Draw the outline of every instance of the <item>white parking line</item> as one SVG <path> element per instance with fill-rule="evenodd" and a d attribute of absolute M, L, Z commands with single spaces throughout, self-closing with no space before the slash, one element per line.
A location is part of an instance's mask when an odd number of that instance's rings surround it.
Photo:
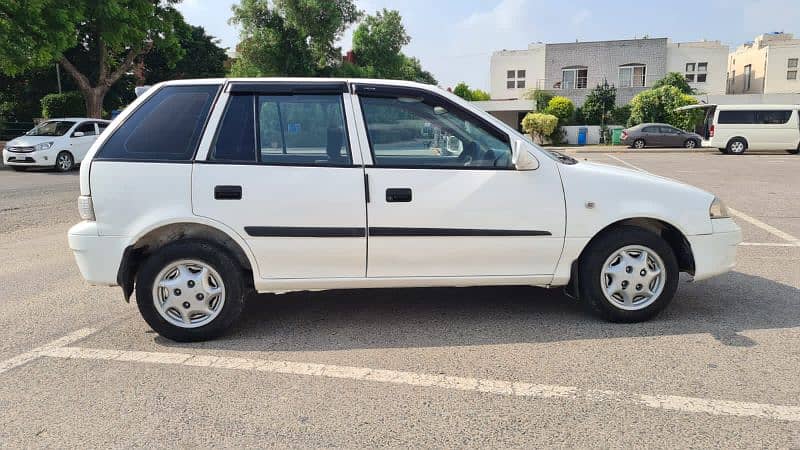
<path fill-rule="evenodd" d="M 793 236 L 768 224 L 760 221 L 746 214 L 732 208 L 728 207 L 728 211 L 735 216 L 751 224 L 780 238 L 789 242 L 795 246 L 800 246 L 800 240 Z"/>
<path fill-rule="evenodd" d="M 4 372 L 27 363 L 42 356 L 42 354 L 53 349 L 63 347 L 93 334 L 97 330 L 89 328 L 84 328 L 30 351 L 0 362 L 0 373 Z"/>
<path fill-rule="evenodd" d="M 738 245 L 743 246 L 751 246 L 772 247 L 796 247 L 796 245 L 792 243 L 763 243 L 747 242 L 743 242 Z"/>
<path fill-rule="evenodd" d="M 428 387 L 520 397 L 545 399 L 558 398 L 622 404 L 689 413 L 706 413 L 711 415 L 750 417 L 796 422 L 800 420 L 800 407 L 666 395 L 650 395 L 553 385 L 535 384 L 525 382 L 438 375 L 390 370 L 322 364 L 199 355 L 180 353 L 165 353 L 55 346 L 42 350 L 40 355 L 57 358 L 118 361 L 186 366 L 310 376 L 424 387 Z"/>
<path fill-rule="evenodd" d="M 728 207 L 728 211 L 735 216 L 778 237 L 791 243 L 789 246 L 800 246 L 800 240 L 793 236 L 768 224 L 760 221 L 746 214 L 732 208 Z M 647 173 L 651 173 L 627 162 L 622 159 L 610 154 L 604 154 L 611 158 L 636 170 Z"/>

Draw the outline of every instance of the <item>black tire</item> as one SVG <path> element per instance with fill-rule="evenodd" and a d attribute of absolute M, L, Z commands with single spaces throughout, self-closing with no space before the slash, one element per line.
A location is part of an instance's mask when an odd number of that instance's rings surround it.
<path fill-rule="evenodd" d="M 610 322 L 631 323 L 646 321 L 657 315 L 672 299 L 676 291 L 679 278 L 679 270 L 677 260 L 670 246 L 658 234 L 633 226 L 619 226 L 595 239 L 585 251 L 579 262 L 579 283 L 580 299 L 596 314 Z M 604 264 L 617 250 L 629 245 L 640 245 L 649 248 L 659 256 L 664 264 L 665 278 L 663 288 L 657 299 L 644 308 L 636 310 L 627 310 L 615 306 L 604 294 L 601 279 Z"/>
<path fill-rule="evenodd" d="M 687 139 L 684 143 L 684 148 L 692 149 L 696 148 L 700 146 L 698 142 L 694 139 Z"/>
<path fill-rule="evenodd" d="M 13 166 L 9 166 L 13 169 L 12 170 L 19 172 L 23 172 L 27 170 L 27 167 Z"/>
<path fill-rule="evenodd" d="M 135 285 L 137 306 L 142 316 L 149 326 L 160 335 L 174 341 L 183 342 L 192 342 L 212 339 L 225 332 L 241 315 L 249 289 L 244 281 L 244 272 L 239 263 L 223 249 L 203 241 L 183 240 L 166 245 L 147 258 L 138 272 Z M 183 259 L 197 260 L 209 265 L 220 275 L 225 289 L 225 299 L 221 312 L 210 322 L 197 328 L 184 328 L 168 322 L 157 310 L 153 300 L 153 286 L 157 276 L 167 265 Z"/>
<path fill-rule="evenodd" d="M 725 148 L 718 148 L 718 151 L 723 154 L 727 154 L 727 149 Z"/>
<path fill-rule="evenodd" d="M 75 165 L 73 156 L 70 152 L 66 151 L 62 151 L 58 153 L 54 167 L 56 171 L 61 172 L 67 172 L 73 169 Z"/>
<path fill-rule="evenodd" d="M 646 142 L 642 139 L 637 139 L 635 140 L 634 141 L 632 147 L 636 149 L 641 149 L 645 148 L 646 144 Z"/>
<path fill-rule="evenodd" d="M 741 155 L 745 153 L 747 149 L 747 143 L 744 139 L 740 138 L 732 138 L 728 143 L 726 147 L 726 153 L 733 155 Z"/>
<path fill-rule="evenodd" d="M 800 154 L 800 145 L 798 145 L 798 148 L 793 150 L 788 150 L 786 151 L 790 154 Z"/>

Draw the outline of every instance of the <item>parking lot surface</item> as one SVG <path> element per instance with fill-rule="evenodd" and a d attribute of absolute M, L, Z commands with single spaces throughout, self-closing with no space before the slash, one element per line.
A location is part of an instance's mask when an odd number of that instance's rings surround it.
<path fill-rule="evenodd" d="M 745 236 L 734 272 L 702 282 L 682 282 L 671 306 L 652 322 L 624 325 L 601 322 L 559 291 L 525 287 L 441 289 L 392 289 L 259 295 L 251 299 L 242 321 L 224 338 L 199 344 L 175 344 L 150 332 L 134 305 L 125 303 L 118 288 L 89 287 L 81 278 L 66 243 L 66 231 L 77 219 L 78 173 L 0 171 L 0 303 L 0 447 L 71 446 L 148 447 L 228 446 L 233 447 L 375 447 L 379 446 L 492 447 L 594 446 L 599 447 L 800 447 L 800 176 L 800 156 L 766 155 L 587 153 L 571 152 L 573 156 L 678 179 L 716 193 L 729 205 Z"/>

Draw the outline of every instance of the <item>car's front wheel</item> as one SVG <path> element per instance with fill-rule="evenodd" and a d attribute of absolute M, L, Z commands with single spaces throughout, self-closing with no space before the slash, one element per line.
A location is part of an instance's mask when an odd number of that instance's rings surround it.
<path fill-rule="evenodd" d="M 19 172 L 23 172 L 27 170 L 27 167 L 13 166 L 10 167 L 15 171 Z"/>
<path fill-rule="evenodd" d="M 240 315 L 244 307 L 246 291 L 242 270 L 236 260 L 223 250 L 205 242 L 195 241 L 177 241 L 158 250 L 146 259 L 137 276 L 136 285 L 136 301 L 141 314 L 150 327 L 164 337 L 181 342 L 202 341 L 218 336 L 231 326 Z"/>
<path fill-rule="evenodd" d="M 679 270 L 676 258 L 668 243 L 658 235 L 638 227 L 628 226 L 621 226 L 595 239 L 585 251 L 580 263 L 580 296 L 594 312 L 606 319 L 615 322 L 638 322 L 647 320 L 655 316 L 670 302 L 676 291 L 679 274 Z"/>
<path fill-rule="evenodd" d="M 74 165 L 74 159 L 71 153 L 67 151 L 62 151 L 57 155 L 55 165 L 55 169 L 60 172 L 67 172 L 73 169 Z"/>

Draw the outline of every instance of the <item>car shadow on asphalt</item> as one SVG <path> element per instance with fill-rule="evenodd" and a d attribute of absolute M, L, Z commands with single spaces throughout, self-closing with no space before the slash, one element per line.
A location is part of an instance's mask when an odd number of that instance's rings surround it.
<path fill-rule="evenodd" d="M 739 333 L 746 330 L 800 327 L 800 289 L 768 279 L 735 271 L 708 281 L 693 283 L 682 282 L 672 303 L 656 319 L 640 324 L 616 324 L 603 321 L 590 314 L 581 303 L 564 295 L 562 290 L 527 287 L 425 288 L 345 290 L 292 293 L 279 295 L 261 294 L 250 299 L 240 322 L 226 336 L 201 344 L 202 348 L 243 351 L 328 351 L 361 349 L 431 347 L 554 342 L 559 341 L 691 334 L 706 333 L 729 346 L 756 346 L 757 342 Z M 157 336 L 159 345 L 187 347 Z"/>

